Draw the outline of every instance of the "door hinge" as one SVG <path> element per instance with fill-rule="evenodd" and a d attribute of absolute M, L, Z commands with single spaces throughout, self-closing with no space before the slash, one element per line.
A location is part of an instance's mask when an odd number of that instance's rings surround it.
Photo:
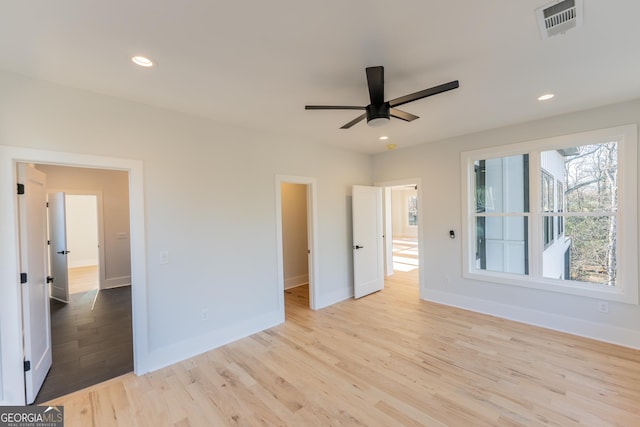
<path fill-rule="evenodd" d="M 28 279 L 27 278 L 27 273 L 20 273 L 20 283 L 23 284 L 27 283 Z"/>
<path fill-rule="evenodd" d="M 17 186 L 17 194 L 20 195 L 24 195 L 25 193 L 25 188 L 24 184 L 18 183 Z"/>
<path fill-rule="evenodd" d="M 46 207 L 49 208 L 49 202 L 46 202 Z"/>
<path fill-rule="evenodd" d="M 50 283 L 54 282 L 54 277 L 50 276 L 47 276 L 46 281 L 48 283 Z"/>
<path fill-rule="evenodd" d="M 31 370 L 31 362 L 29 361 L 24 361 L 24 371 L 27 372 Z"/>
<path fill-rule="evenodd" d="M 51 245 L 51 244 L 50 240 L 47 240 L 47 245 Z"/>

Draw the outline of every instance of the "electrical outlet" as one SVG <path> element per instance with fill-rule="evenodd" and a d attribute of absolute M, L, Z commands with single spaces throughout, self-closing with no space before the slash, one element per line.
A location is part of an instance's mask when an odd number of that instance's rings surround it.
<path fill-rule="evenodd" d="M 604 301 L 598 301 L 598 311 L 602 313 L 608 313 L 609 311 L 609 309 L 608 302 Z"/>
<path fill-rule="evenodd" d="M 201 312 L 202 321 L 207 321 L 209 317 L 209 314 L 208 309 L 204 308 L 203 308 Z"/>

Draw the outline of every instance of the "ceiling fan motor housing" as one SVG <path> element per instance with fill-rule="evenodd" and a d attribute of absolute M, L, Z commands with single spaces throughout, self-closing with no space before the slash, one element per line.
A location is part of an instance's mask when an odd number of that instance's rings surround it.
<path fill-rule="evenodd" d="M 388 102 L 379 105 L 375 105 L 371 104 L 366 107 L 367 124 L 370 126 L 375 126 L 384 124 L 388 120 L 390 119 L 390 106 Z"/>

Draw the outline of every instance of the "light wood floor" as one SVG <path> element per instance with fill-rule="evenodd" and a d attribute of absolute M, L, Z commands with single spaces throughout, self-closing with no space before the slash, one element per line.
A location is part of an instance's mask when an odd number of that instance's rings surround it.
<path fill-rule="evenodd" d="M 305 307 L 305 288 L 297 288 L 287 293 L 286 323 L 196 357 L 140 377 L 129 374 L 50 402 L 65 405 L 65 426 L 244 426 L 265 425 L 308 426 L 519 426 L 551 425 L 562 426 L 640 426 L 640 351 L 607 344 L 418 300 L 416 270 L 408 273 L 397 272 L 386 284 L 385 290 L 356 301 L 349 300 L 315 312 Z"/>
<path fill-rule="evenodd" d="M 98 288 L 98 265 L 90 266 L 71 268 L 68 269 L 69 294 L 82 293 L 95 290 Z"/>

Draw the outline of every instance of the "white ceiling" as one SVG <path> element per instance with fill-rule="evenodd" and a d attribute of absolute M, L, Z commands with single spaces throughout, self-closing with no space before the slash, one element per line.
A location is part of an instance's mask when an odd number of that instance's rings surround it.
<path fill-rule="evenodd" d="M 552 2 L 543 0 L 395 0 L 328 0 L 312 2 L 297 0 L 246 1 L 184 0 L 7 0 L 0 7 L 0 69 L 126 99 L 211 118 L 218 121 L 309 141 L 317 141 L 368 153 L 384 152 L 386 143 L 396 143 L 398 148 L 640 97 L 640 0 L 584 0 L 584 25 L 558 37 L 542 40 L 538 31 L 534 9 Z M 377 65 L 385 65 L 385 99 L 390 99 L 453 80 L 459 80 L 461 88 L 405 105 L 401 108 L 422 118 L 410 123 L 394 120 L 384 128 L 370 128 L 363 121 L 347 131 L 338 128 L 358 115 L 359 111 L 304 111 L 304 104 L 365 105 L 369 102 L 364 68 Z M 139 69 L 128 60 L 134 54 L 148 55 L 159 62 L 157 69 Z M 538 95 L 553 91 L 557 97 L 544 103 L 535 100 Z M 389 142 L 378 141 L 380 134 L 389 135 Z"/>

